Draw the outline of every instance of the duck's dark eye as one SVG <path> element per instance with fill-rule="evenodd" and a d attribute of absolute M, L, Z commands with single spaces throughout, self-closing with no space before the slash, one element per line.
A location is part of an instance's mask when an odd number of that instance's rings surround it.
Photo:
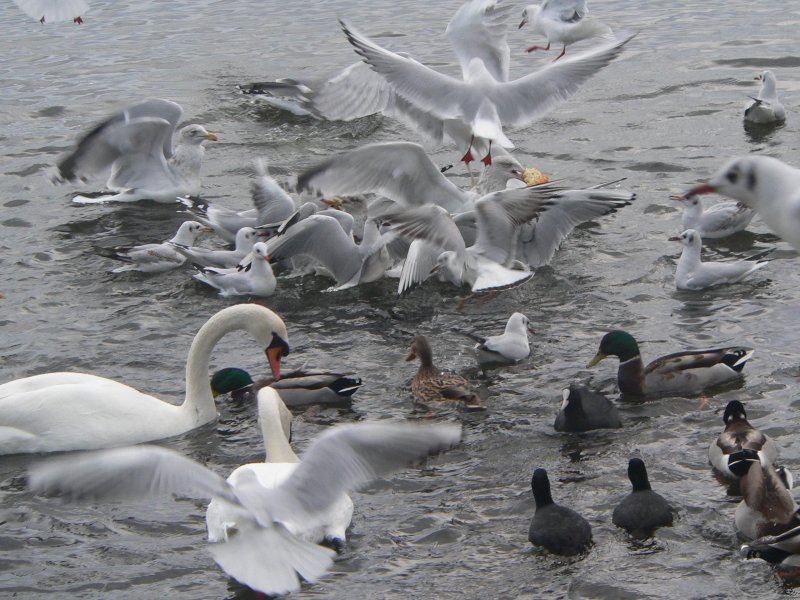
<path fill-rule="evenodd" d="M 738 172 L 734 171 L 729 171 L 726 175 L 726 179 L 732 184 L 736 184 L 738 177 Z"/>

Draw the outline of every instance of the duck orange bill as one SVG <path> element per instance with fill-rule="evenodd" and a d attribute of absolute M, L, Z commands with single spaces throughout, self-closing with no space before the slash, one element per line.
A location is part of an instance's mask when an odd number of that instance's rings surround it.
<path fill-rule="evenodd" d="M 405 358 L 405 361 L 408 362 L 413 360 L 417 358 L 416 354 L 413 351 L 409 351 Z"/>
<path fill-rule="evenodd" d="M 604 359 L 607 358 L 607 355 L 599 351 L 587 365 L 587 369 L 588 368 L 592 367 Z"/>
<path fill-rule="evenodd" d="M 683 195 L 684 198 L 688 198 L 695 195 L 714 193 L 717 191 L 715 187 L 707 183 L 703 183 L 705 184 L 700 184 L 694 187 Z"/>
<path fill-rule="evenodd" d="M 280 346 L 268 347 L 265 351 L 273 377 L 277 382 L 280 378 L 280 374 L 281 358 L 283 354 L 283 350 Z"/>

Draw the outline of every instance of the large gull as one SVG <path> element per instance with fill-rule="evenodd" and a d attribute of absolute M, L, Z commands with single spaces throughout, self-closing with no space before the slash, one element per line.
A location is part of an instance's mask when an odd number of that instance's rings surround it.
<path fill-rule="evenodd" d="M 200 188 L 200 169 L 205 150 L 203 143 L 209 140 L 216 141 L 217 137 L 198 124 L 190 124 L 176 131 L 183 112 L 178 104 L 164 99 L 149 99 L 120 111 L 97 125 L 81 138 L 72 152 L 59 161 L 52 176 L 54 182 L 85 180 L 111 171 L 106 186 L 108 191 L 93 197 L 78 195 L 72 200 L 82 203 L 117 201 L 127 202 L 148 199 L 166 203 L 175 202 L 179 196 L 198 196 Z"/>

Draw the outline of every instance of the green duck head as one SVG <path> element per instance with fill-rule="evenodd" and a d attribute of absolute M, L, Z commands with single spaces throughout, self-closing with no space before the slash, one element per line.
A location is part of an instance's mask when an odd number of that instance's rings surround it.
<path fill-rule="evenodd" d="M 229 393 L 252 385 L 253 381 L 249 373 L 242 369 L 236 368 L 225 368 L 215 372 L 212 376 L 210 383 L 213 397 L 217 397 L 219 395 Z"/>
<path fill-rule="evenodd" d="M 614 330 L 604 335 L 602 339 L 597 353 L 592 360 L 588 363 L 587 367 L 591 367 L 609 356 L 617 356 L 622 363 L 640 354 L 637 342 L 629 333 L 619 330 Z"/>

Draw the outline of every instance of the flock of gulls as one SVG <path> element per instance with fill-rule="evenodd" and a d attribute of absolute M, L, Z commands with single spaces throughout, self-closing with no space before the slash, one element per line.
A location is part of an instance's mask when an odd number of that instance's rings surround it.
<path fill-rule="evenodd" d="M 444 30 L 461 65 L 461 78 L 434 71 L 408 55 L 382 47 L 343 20 L 339 25 L 361 60 L 314 83 L 287 79 L 246 85 L 241 91 L 283 110 L 327 120 L 350 120 L 378 112 L 399 119 L 432 142 L 452 144 L 470 172 L 470 189 L 455 185 L 419 144 L 404 141 L 370 144 L 332 156 L 280 185 L 256 159 L 251 210 L 239 211 L 199 201 L 200 171 L 207 144 L 218 138 L 199 124 L 182 125 L 183 109 L 170 100 L 150 99 L 129 106 L 86 132 L 49 173 L 53 182 L 89 182 L 110 171 L 103 191 L 76 194 L 74 202 L 184 201 L 193 215 L 169 241 L 96 250 L 124 264 L 113 270 L 156 274 L 192 264 L 195 278 L 226 296 L 269 297 L 286 277 L 307 273 L 333 280 L 332 292 L 394 275 L 401 295 L 433 276 L 484 298 L 526 283 L 536 268 L 546 265 L 576 225 L 614 212 L 634 202 L 635 195 L 608 181 L 589 189 L 574 189 L 520 164 L 511 153 L 513 132 L 556 108 L 622 53 L 635 35 L 620 36 L 588 14 L 585 0 L 550 0 L 524 8 L 521 23 L 538 41 L 527 52 L 557 50 L 556 58 L 519 79 L 510 80 L 506 30 L 515 9 L 501 0 L 467 0 Z M 299 458 L 290 447 L 291 407 L 346 401 L 362 384 L 356 377 L 319 371 L 281 372 L 281 359 L 290 352 L 288 328 L 277 314 L 257 303 L 241 303 L 223 309 L 201 326 L 188 352 L 184 403 L 175 405 L 112 380 L 85 373 L 48 373 L 0 384 L 0 454 L 91 451 L 44 460 L 31 466 L 27 482 L 33 492 L 96 500 L 178 494 L 212 499 L 207 512 L 209 550 L 220 567 L 239 582 L 270 595 L 290 592 L 323 576 L 344 544 L 354 507 L 349 494 L 378 478 L 459 444 L 462 430 L 455 424 L 371 423 L 330 427 Z M 755 214 L 779 236 L 800 250 L 800 171 L 772 157 L 749 155 L 728 161 L 711 179 L 674 198 L 683 205 L 682 233 L 672 239 L 684 245 L 674 281 L 678 289 L 695 290 L 738 282 L 769 264 L 765 261 L 702 262 L 702 240 L 726 237 L 746 228 Z M 710 443 L 709 462 L 742 498 L 735 515 L 735 527 L 747 541 L 741 553 L 790 566 L 800 564 L 800 525 L 789 472 L 776 464 L 775 442 L 748 423 L 744 405 L 732 400 L 724 411 L 724 431 Z M 589 367 L 610 356 L 619 358 L 618 385 L 623 398 L 696 395 L 713 386 L 740 378 L 754 351 L 747 346 L 676 352 L 644 365 L 636 339 L 625 331 L 611 331 L 604 336 Z M 145 443 L 182 434 L 216 419 L 215 397 L 225 393 L 257 403 L 266 461 L 239 466 L 227 479 L 175 451 Z M 535 469 L 531 484 L 537 508 L 529 529 L 529 541 L 559 555 L 582 553 L 592 542 L 591 525 L 576 512 L 553 501 L 546 470 Z M 481 399 L 466 378 L 435 366 L 430 341 L 419 335 L 411 339 L 407 359 L 420 361 L 410 389 L 421 403 L 451 402 L 470 410 L 482 410 Z M 641 537 L 672 523 L 674 508 L 650 487 L 644 461 L 633 457 L 627 467 L 633 490 L 615 508 L 611 522 Z M 575 432 L 622 426 L 614 402 L 584 386 L 570 385 L 554 424 L 556 431 Z M 530 354 L 528 318 L 514 312 L 501 334 L 473 335 L 478 366 L 484 371 L 518 363 Z M 239 368 L 222 369 L 209 378 L 210 352 L 226 333 L 244 329 L 264 351 L 272 376 L 258 381 Z M 770 126 L 786 119 L 772 72 L 763 72 L 761 90 L 744 111 L 744 123 Z M 14 0 L 42 24 L 70 18 L 79 24 L 88 7 L 84 2 Z M 198 246 L 199 236 L 213 233 L 233 248 Z M 704 209 L 700 196 L 711 192 L 733 199 Z M 573 52 L 570 45 L 593 39 L 588 50 Z"/>

